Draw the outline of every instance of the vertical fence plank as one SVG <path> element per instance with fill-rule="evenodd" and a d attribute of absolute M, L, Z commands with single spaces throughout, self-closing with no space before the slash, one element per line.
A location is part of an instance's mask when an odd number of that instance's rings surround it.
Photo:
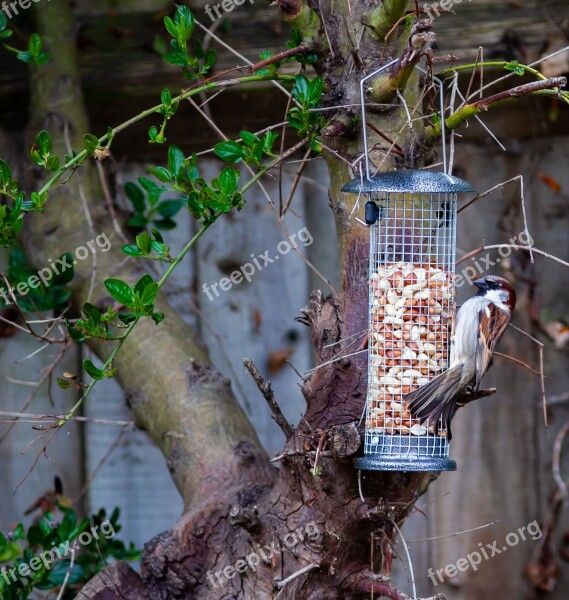
<path fill-rule="evenodd" d="M 54 489 L 54 479 L 56 475 L 61 479 L 66 497 L 75 498 L 81 488 L 83 471 L 83 452 L 82 427 L 76 422 L 71 423 L 63 430 L 56 434 L 35 466 L 32 466 L 47 437 L 30 444 L 42 433 L 32 428 L 34 424 L 27 418 L 15 424 L 0 444 L 0 531 L 6 531 L 18 522 L 30 523 L 37 513 L 24 517 L 23 512 L 30 507 L 39 496 Z M 72 392 L 62 390 L 56 385 L 52 385 L 53 406 L 49 398 L 47 381 L 26 408 L 23 408 L 33 390 L 31 386 L 14 383 L 8 379 L 24 382 L 38 382 L 44 370 L 51 365 L 60 349 L 60 345 L 53 345 L 24 362 L 17 362 L 39 349 L 42 343 L 21 331 L 12 337 L 0 339 L 0 390 L 2 411 L 11 412 L 24 412 L 36 414 L 62 414 L 71 408 L 75 398 Z M 77 352 L 71 349 L 59 364 L 55 373 L 59 374 L 65 371 L 77 372 Z M 4 422 L 0 427 L 0 436 L 4 437 L 9 427 Z M 0 421 L 7 421 L 12 417 L 0 417 Z M 61 335 L 54 331 L 54 337 Z M 24 478 L 22 485 L 15 491 Z"/>
<path fill-rule="evenodd" d="M 305 225 L 302 200 L 295 199 L 285 220 L 289 234 L 279 227 L 276 216 L 257 186 L 248 191 L 248 202 L 241 212 L 220 219 L 200 242 L 198 262 L 198 295 L 202 318 L 202 330 L 216 367 L 232 378 L 233 389 L 253 424 L 265 448 L 272 453 L 280 452 L 284 440 L 257 388 L 242 366 L 242 360 L 246 355 L 254 360 L 263 375 L 272 380 L 276 398 L 290 423 L 297 423 L 304 407 L 304 401 L 298 385 L 302 381 L 285 362 L 288 355 L 291 363 L 302 373 L 311 365 L 311 352 L 307 329 L 293 320 L 306 303 L 308 293 L 308 279 L 306 263 L 291 249 L 288 235 L 297 235 L 299 252 L 306 253 L 311 239 L 317 243 Z M 237 271 L 245 272 L 250 280 L 232 284 L 222 279 Z M 278 207 L 278 186 L 265 178 L 265 187 Z M 287 178 L 283 186 L 285 200 L 291 187 L 291 179 Z M 218 168 L 216 163 L 210 163 L 211 175 Z M 220 287 L 222 280 L 227 292 Z"/>

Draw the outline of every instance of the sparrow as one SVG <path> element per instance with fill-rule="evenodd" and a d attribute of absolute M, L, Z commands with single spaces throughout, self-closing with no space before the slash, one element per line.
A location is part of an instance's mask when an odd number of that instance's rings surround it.
<path fill-rule="evenodd" d="M 424 421 L 428 419 L 435 424 L 435 434 L 441 428 L 447 428 L 447 440 L 451 439 L 450 423 L 458 407 L 458 399 L 465 388 L 471 388 L 473 392 L 477 392 L 482 378 L 490 366 L 495 348 L 509 324 L 516 301 L 515 291 L 508 281 L 500 277 L 489 275 L 473 282 L 479 289 L 478 293 L 464 303 L 457 313 L 454 337 L 454 351 L 450 367 L 441 374 L 426 384 L 404 396 L 404 401 L 408 403 L 411 416 Z"/>

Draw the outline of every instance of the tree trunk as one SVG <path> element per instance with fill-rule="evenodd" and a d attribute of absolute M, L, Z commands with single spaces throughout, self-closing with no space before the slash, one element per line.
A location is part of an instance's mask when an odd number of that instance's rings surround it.
<path fill-rule="evenodd" d="M 135 418 L 161 448 L 187 508 L 175 529 L 154 539 L 146 545 L 140 577 L 125 564 L 115 564 L 86 585 L 78 597 L 85 599 L 149 598 L 153 600 L 170 598 L 341 599 L 369 598 L 370 592 L 396 598 L 404 598 L 389 584 L 393 542 L 397 528 L 433 478 L 433 473 L 367 473 L 361 477 L 362 502 L 353 460 L 360 447 L 357 427 L 366 397 L 367 361 L 364 355 L 342 359 L 317 369 L 303 387 L 308 410 L 287 442 L 279 470 L 269 462 L 252 429 L 231 394 L 226 379 L 212 369 L 207 353 L 191 331 L 162 300 L 156 307 L 167 316 L 162 324 L 140 323 L 116 359 L 117 376 L 126 393 Z M 400 104 L 392 103 L 400 88 L 410 107 L 416 104 L 419 80 L 412 70 L 420 51 L 433 42 L 428 23 L 396 26 L 404 12 L 406 1 L 386 0 L 379 6 L 370 0 L 322 2 L 318 12 L 297 0 L 279 0 L 284 17 L 319 53 L 318 72 L 326 78 L 326 105 L 358 105 L 360 77 L 395 56 L 404 59 L 379 80 L 371 82 L 371 99 L 383 107 L 369 114 L 368 121 L 393 140 L 408 118 Z M 362 151 L 361 122 L 351 131 L 353 109 L 336 114 L 324 140 L 331 177 L 330 197 L 337 225 L 340 251 L 341 291 L 338 297 L 313 292 L 302 319 L 311 328 L 317 367 L 344 353 L 351 336 L 367 329 L 367 279 L 368 231 L 350 216 L 357 198 L 340 193 L 341 186 L 355 175 L 340 158 L 353 162 Z M 32 131 L 45 127 L 59 140 L 68 132 L 74 145 L 88 128 L 79 85 L 69 0 L 42 5 L 36 12 L 37 28 L 54 60 L 32 73 Z M 102 232 L 113 232 L 112 221 L 92 169 L 84 168 L 51 197 L 45 214 L 28 220 L 26 248 L 37 267 Z M 407 130 L 399 137 L 400 153 L 374 152 L 374 159 L 382 169 L 417 165 L 425 160 L 420 131 Z M 101 282 L 111 276 L 133 281 L 141 274 L 135 262 L 120 263 L 117 238 L 111 238 L 116 249 L 99 260 L 94 296 L 102 307 L 110 303 Z M 75 310 L 88 298 L 91 274 L 79 267 L 73 298 Z M 92 347 L 101 358 L 108 356 L 109 346 L 96 343 Z M 390 144 L 372 134 L 369 146 Z M 85 219 L 84 202 L 88 205 L 93 227 Z M 387 45 L 383 38 L 393 29 Z"/>

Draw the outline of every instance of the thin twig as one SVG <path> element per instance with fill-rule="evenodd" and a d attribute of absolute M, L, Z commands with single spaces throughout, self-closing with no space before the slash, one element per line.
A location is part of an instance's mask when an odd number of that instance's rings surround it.
<path fill-rule="evenodd" d="M 20 422 L 37 423 L 41 421 L 49 424 L 50 423 L 57 424 L 65 415 L 51 415 L 31 413 L 4 411 L 0 411 L 0 416 L 11 417 L 17 418 L 17 420 L 11 421 L 0 421 L 0 423 L 15 423 Z M 121 426 L 133 426 L 135 425 L 134 421 L 127 421 L 103 419 L 79 416 L 73 416 L 69 420 L 81 422 L 106 425 Z"/>
<path fill-rule="evenodd" d="M 259 390 L 267 402 L 272 413 L 272 417 L 281 429 L 287 440 L 293 435 L 294 431 L 293 429 L 286 419 L 275 399 L 270 380 L 263 379 L 253 361 L 248 358 L 243 359 L 243 364 L 254 380 Z"/>
<path fill-rule="evenodd" d="M 300 576 L 311 571 L 312 570 L 321 566 L 317 563 L 310 563 L 310 564 L 302 568 L 286 578 L 282 580 L 277 580 L 273 582 L 274 587 L 278 589 L 282 589 L 289 583 Z"/>
<path fill-rule="evenodd" d="M 466 98 L 469 100 L 486 89 L 514 76 L 514 72 L 511 72 L 497 79 L 490 82 Z M 550 54 L 542 57 L 526 66 L 527 67 L 534 67 L 543 62 L 559 54 L 569 51 L 569 46 L 567 46 Z"/>
<path fill-rule="evenodd" d="M 23 411 L 28 407 L 44 383 L 49 380 L 50 376 L 64 356 L 71 345 L 71 341 L 69 340 L 60 351 L 50 366 L 46 370 L 46 371 L 41 377 L 34 390 L 33 389 L 25 401 L 20 410 Z M 17 420 L 16 416 L 16 421 L 10 424 L 2 434 L 0 437 L 0 444 L 4 441 L 9 434 Z"/>
<path fill-rule="evenodd" d="M 72 500 L 75 505 L 85 494 L 88 490 L 91 484 L 112 453 L 118 446 L 126 432 L 132 427 L 133 423 L 124 425 L 124 426 L 116 437 L 113 443 L 109 447 L 98 463 L 86 479 L 82 487 L 77 496 Z"/>
<path fill-rule="evenodd" d="M 403 535 L 401 530 L 395 521 L 391 519 L 391 521 L 398 533 L 401 540 L 403 544 L 407 559 L 409 567 L 410 574 L 414 600 L 417 600 L 417 594 L 413 566 L 408 546 Z"/>
<path fill-rule="evenodd" d="M 69 566 L 66 573 L 65 577 L 58 594 L 56 600 L 62 600 L 64 593 L 72 571 L 74 566 L 76 549 L 75 547 L 71 547 L 71 557 Z"/>
<path fill-rule="evenodd" d="M 539 354 L 541 377 L 540 379 L 541 383 L 541 388 L 542 402 L 544 422 L 546 428 L 548 427 L 547 408 L 547 401 L 545 387 L 544 362 L 544 344 L 540 341 L 525 331 L 521 329 L 510 323 L 510 326 L 514 329 L 530 339 L 537 345 L 539 350 Z"/>
<path fill-rule="evenodd" d="M 561 452 L 564 440 L 569 430 L 569 420 L 567 420 L 556 436 L 554 445 L 552 467 L 552 474 L 562 498 L 566 499 L 568 495 L 567 484 L 563 479 L 560 472 Z"/>
<path fill-rule="evenodd" d="M 105 170 L 101 162 L 102 161 L 95 161 L 100 182 L 109 212 L 109 215 L 113 224 L 113 227 L 119 237 L 126 245 L 130 242 L 125 235 L 117 219 L 114 203 L 109 187 Z"/>
<path fill-rule="evenodd" d="M 524 250 L 529 251 L 530 247 L 525 245 L 509 244 L 496 244 L 492 245 L 484 245 L 468 253 L 464 256 L 457 260 L 456 264 L 459 264 L 478 254 L 487 250 L 496 249 L 503 249 Z M 534 253 L 550 259 L 564 266 L 569 267 L 569 263 L 557 257 L 539 249 L 532 245 L 531 249 Z"/>
<path fill-rule="evenodd" d="M 408 543 L 431 541 L 457 536 L 476 531 L 492 526 L 499 522 L 498 520 L 492 522 L 473 528 L 444 535 L 425 538 L 421 538 L 410 540 L 409 539 Z"/>
<path fill-rule="evenodd" d="M 195 22 L 204 32 L 215 40 L 219 44 L 225 48 L 230 52 L 242 60 L 250 66 L 254 65 L 254 63 L 238 52 L 235 49 L 225 42 L 218 36 L 202 24 L 196 19 Z M 291 96 L 290 92 L 285 88 L 277 81 L 272 81 L 273 86 L 274 85 L 284 93 L 288 96 Z M 303 52 L 307 49 L 303 48 Z M 276 57 L 272 57 L 273 60 Z"/>
<path fill-rule="evenodd" d="M 315 371 L 323 367 L 339 361 L 345 358 L 348 358 L 362 353 L 367 352 L 367 349 L 363 349 L 346 355 L 342 355 L 335 358 L 331 360 L 325 362 L 313 368 L 306 371 L 307 374 Z"/>
<path fill-rule="evenodd" d="M 311 148 L 309 146 L 297 171 L 291 190 L 282 210 L 281 214 L 281 218 L 285 215 L 289 208 L 301 179 L 304 170 L 307 164 L 307 160 L 311 152 Z"/>
<path fill-rule="evenodd" d="M 543 375 L 542 374 L 541 372 L 534 369 L 529 365 L 523 361 L 507 354 L 495 351 L 494 354 L 496 356 L 500 356 L 512 361 L 524 367 L 531 372 L 539 376 Z"/>

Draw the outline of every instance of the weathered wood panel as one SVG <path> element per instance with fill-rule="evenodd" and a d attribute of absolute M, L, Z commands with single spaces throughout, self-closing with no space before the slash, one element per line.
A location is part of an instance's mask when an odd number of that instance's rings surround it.
<path fill-rule="evenodd" d="M 273 389 L 286 417 L 296 424 L 304 408 L 304 400 L 297 385 L 301 380 L 284 361 L 290 352 L 290 362 L 302 373 L 309 368 L 312 358 L 307 329 L 293 320 L 308 297 L 308 277 L 305 263 L 290 247 L 288 236 L 296 234 L 308 243 L 312 237 L 311 232 L 298 234 L 305 226 L 302 214 L 304 210 L 302 197 L 298 194 L 286 219 L 287 233 L 278 225 L 275 215 L 259 188 L 255 187 L 246 194 L 249 199 L 243 211 L 222 219 L 200 240 L 197 261 L 197 301 L 200 307 L 202 333 L 217 367 L 232 378 L 233 389 L 269 452 L 276 453 L 282 449 L 284 438 L 270 416 L 270 412 L 253 381 L 242 365 L 242 359 L 247 356 L 257 364 L 262 374 L 273 380 Z M 224 282 L 225 292 L 218 282 L 242 268 L 250 277 L 239 283 Z M 278 188 L 266 177 L 263 184 L 278 208 Z M 285 178 L 283 193 L 286 200 L 291 187 L 291 179 Z M 209 163 L 209 175 L 215 173 L 216 163 Z M 298 245 L 300 252 L 306 252 L 307 247 L 301 240 Z"/>
<path fill-rule="evenodd" d="M 485 379 L 485 385 L 498 387 L 498 395 L 477 402 L 465 408 L 457 415 L 451 453 L 458 463 L 458 472 L 442 474 L 429 491 L 429 498 L 436 499 L 428 508 L 431 536 L 444 536 L 431 543 L 428 566 L 437 571 L 480 549 L 481 543 L 490 557 L 493 553 L 486 545 L 496 541 L 501 554 L 482 562 L 476 571 L 471 567 L 451 578 L 442 575 L 446 581 L 434 587 L 424 572 L 419 575 L 421 593 L 444 592 L 448 600 L 515 597 L 526 598 L 535 597 L 523 570 L 534 556 L 538 543 L 526 533 L 527 539 L 502 551 L 515 538 L 506 536 L 536 520 L 541 526 L 547 517 L 545 509 L 548 497 L 554 486 L 551 471 L 552 446 L 555 434 L 568 417 L 566 406 L 557 406 L 552 414 L 549 432 L 545 429 L 541 415 L 539 378 L 518 365 L 497 356 L 494 367 Z M 466 251 L 482 244 L 503 243 L 524 229 L 521 218 L 512 205 L 519 197 L 519 188 L 513 186 L 484 200 L 463 214 L 459 222 L 459 247 Z M 569 252 L 566 215 L 557 219 L 545 217 L 559 200 L 539 179 L 530 176 L 526 182 L 526 197 L 531 231 L 538 247 L 567 259 Z M 458 148 L 457 164 L 462 174 L 482 191 L 527 169 L 517 159 L 464 144 Z M 539 281 L 537 300 L 542 317 L 563 318 L 567 311 L 569 271 L 536 256 L 536 264 L 524 274 Z M 532 159 L 533 169 L 544 170 L 567 188 L 569 182 L 560 157 L 566 147 L 564 139 L 537 142 L 539 147 L 523 146 L 524 156 Z M 562 393 L 569 387 L 567 355 L 555 350 L 550 342 L 546 341 L 546 373 L 554 377 L 547 384 L 550 393 Z M 510 329 L 498 349 L 538 368 L 538 349 L 519 333 Z M 516 325 L 532 332 L 529 314 L 528 286 L 518 280 L 518 304 L 514 321 Z M 552 598 L 565 598 L 568 588 L 567 569 L 561 560 L 560 584 Z M 555 536 L 557 548 L 568 523 L 568 516 L 564 514 Z M 457 532 L 492 523 L 490 527 L 459 536 L 443 537 Z M 499 264 L 491 271 L 512 278 Z M 460 291 L 463 299 L 471 293 L 466 287 Z M 493 251 L 492 260 L 499 258 Z"/>

